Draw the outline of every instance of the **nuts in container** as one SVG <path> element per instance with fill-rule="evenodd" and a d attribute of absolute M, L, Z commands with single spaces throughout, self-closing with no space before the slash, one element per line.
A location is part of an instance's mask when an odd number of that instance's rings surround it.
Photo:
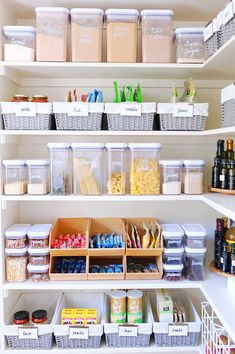
<path fill-rule="evenodd" d="M 32 265 L 45 265 L 49 264 L 49 249 L 47 248 L 28 248 L 29 259 L 29 263 Z"/>
<path fill-rule="evenodd" d="M 30 224 L 12 224 L 7 230 L 6 229 L 4 234 L 5 236 L 5 247 L 8 248 L 18 249 L 26 247 L 26 238 L 27 232 L 31 226 Z"/>
<path fill-rule="evenodd" d="M 29 276 L 29 279 L 36 282 L 44 282 L 49 280 L 49 265 L 36 265 L 28 264 L 27 268 Z"/>
<path fill-rule="evenodd" d="M 9 282 L 22 282 L 26 280 L 27 278 L 27 265 L 28 261 L 27 252 L 27 247 L 19 249 L 11 249 L 7 248 L 5 249 L 6 257 L 6 280 Z"/>
<path fill-rule="evenodd" d="M 27 234 L 29 241 L 29 247 L 32 248 L 45 248 L 49 247 L 49 236 L 50 230 L 52 226 L 51 224 L 36 224 L 32 226 L 27 233 Z"/>

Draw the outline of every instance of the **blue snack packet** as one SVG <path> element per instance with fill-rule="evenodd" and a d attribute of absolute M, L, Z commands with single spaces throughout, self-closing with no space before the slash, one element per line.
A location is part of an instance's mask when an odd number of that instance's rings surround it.
<path fill-rule="evenodd" d="M 57 258 L 55 262 L 55 273 L 61 273 L 62 265 L 62 260 L 64 259 L 60 258 Z"/>

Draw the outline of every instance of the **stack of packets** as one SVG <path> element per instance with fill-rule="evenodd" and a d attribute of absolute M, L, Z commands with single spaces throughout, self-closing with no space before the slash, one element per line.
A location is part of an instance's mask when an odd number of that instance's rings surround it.
<path fill-rule="evenodd" d="M 151 263 L 149 263 L 144 265 L 137 263 L 139 264 L 137 264 L 132 261 L 128 261 L 127 270 L 128 273 L 154 273 L 159 272 L 159 270 L 157 264 Z"/>
<path fill-rule="evenodd" d="M 156 302 L 159 322 L 170 323 L 182 323 L 186 322 L 186 316 L 185 309 L 183 305 L 180 300 L 173 300 L 169 293 L 169 291 L 165 289 L 159 289 L 161 290 L 156 290 L 156 298 L 157 304 Z"/>
<path fill-rule="evenodd" d="M 75 257 L 58 257 L 55 261 L 55 273 L 61 273 L 63 274 L 68 273 L 72 274 L 79 273 L 86 273 L 86 261 L 84 257 L 83 258 Z"/>
<path fill-rule="evenodd" d="M 61 314 L 61 325 L 84 325 L 97 324 L 97 310 L 95 309 L 87 309 L 79 308 L 75 309 L 71 308 L 63 308 Z"/>
<path fill-rule="evenodd" d="M 123 273 L 123 265 L 121 264 L 112 264 L 108 265 L 103 265 L 105 266 L 97 265 L 91 265 L 90 268 L 90 273 Z"/>
<path fill-rule="evenodd" d="M 99 233 L 91 237 L 90 238 L 90 248 L 104 249 L 105 248 L 125 248 L 125 244 L 124 242 L 123 235 L 119 234 L 111 233 L 113 234 L 101 234 Z"/>
<path fill-rule="evenodd" d="M 131 232 L 130 236 L 127 232 L 127 248 L 139 248 L 137 249 L 146 248 L 159 248 L 159 245 L 161 233 L 161 227 L 156 221 L 153 223 L 150 224 L 152 225 L 146 226 L 144 222 L 143 224 L 143 228 L 145 232 L 141 237 L 137 231 L 137 227 L 134 225 L 131 226 Z"/>

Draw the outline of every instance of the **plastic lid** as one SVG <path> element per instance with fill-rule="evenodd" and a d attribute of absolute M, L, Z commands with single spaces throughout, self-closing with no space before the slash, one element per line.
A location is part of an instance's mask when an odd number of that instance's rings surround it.
<path fill-rule="evenodd" d="M 47 145 L 49 149 L 68 149 L 70 148 L 70 144 L 68 143 L 48 143 Z"/>
<path fill-rule="evenodd" d="M 28 250 L 29 255 L 37 256 L 38 254 L 38 256 L 43 255 L 48 255 L 49 253 L 49 248 L 33 248 L 29 247 Z"/>
<path fill-rule="evenodd" d="M 164 248 L 164 254 L 168 255 L 169 254 L 182 254 L 184 252 L 184 248 L 182 247 L 180 248 Z"/>
<path fill-rule="evenodd" d="M 17 249 L 16 248 L 12 249 L 14 248 L 5 248 L 5 251 L 6 255 L 11 256 L 24 256 L 27 252 L 27 247 L 23 248 Z"/>
<path fill-rule="evenodd" d="M 182 227 L 184 229 L 186 236 L 191 237 L 207 237 L 207 231 L 202 225 L 198 224 L 183 224 Z"/>
<path fill-rule="evenodd" d="M 114 290 L 116 291 L 111 291 L 111 297 L 116 298 L 126 298 L 126 292 L 122 290 Z"/>
<path fill-rule="evenodd" d="M 183 162 L 184 166 L 189 167 L 199 166 L 203 166 L 205 165 L 205 161 L 203 160 L 184 160 Z"/>
<path fill-rule="evenodd" d="M 103 149 L 104 147 L 104 143 L 72 143 L 71 146 L 72 149 Z"/>
<path fill-rule="evenodd" d="M 29 318 L 29 312 L 27 311 L 19 311 L 15 313 L 13 317 L 15 318 L 13 319 L 17 321 L 28 320 Z"/>
<path fill-rule="evenodd" d="M 49 165 L 49 161 L 45 159 L 46 160 L 26 160 L 26 165 L 29 166 L 45 166 Z"/>
<path fill-rule="evenodd" d="M 180 225 L 176 224 L 162 224 L 162 235 L 165 237 L 171 237 L 173 238 L 178 237 L 182 237 L 184 236 L 184 232 Z"/>
<path fill-rule="evenodd" d="M 61 7 L 37 7 L 35 10 L 36 13 L 40 12 L 51 13 L 62 13 L 69 14 L 69 10 L 67 8 Z"/>
<path fill-rule="evenodd" d="M 9 227 L 9 228 L 5 230 L 5 237 L 25 237 L 27 235 L 27 231 L 30 229 L 31 225 L 29 224 L 14 224 Z"/>
<path fill-rule="evenodd" d="M 24 160 L 3 160 L 3 165 L 6 166 L 24 166 L 26 163 L 26 161 Z"/>
<path fill-rule="evenodd" d="M 112 15 L 119 15 L 124 16 L 122 15 L 129 16 L 134 16 L 139 17 L 139 12 L 135 9 L 108 9 L 105 11 L 105 15 L 107 16 Z"/>
<path fill-rule="evenodd" d="M 27 270 L 31 273 L 45 273 L 49 270 L 49 266 L 48 264 L 46 265 L 33 265 L 29 263 L 27 266 Z"/>
<path fill-rule="evenodd" d="M 72 9 L 71 9 L 70 13 L 71 15 L 78 14 L 87 14 L 91 15 L 89 14 L 100 15 L 104 15 L 104 11 L 102 9 L 98 8 L 74 8 Z"/>
<path fill-rule="evenodd" d="M 139 298 L 143 296 L 143 292 L 139 290 L 131 290 L 127 292 L 126 296 L 130 298 Z"/>
<path fill-rule="evenodd" d="M 181 160 L 161 160 L 159 161 L 160 165 L 164 166 L 168 167 L 166 166 L 175 167 L 181 167 L 183 165 L 183 161 Z"/>
<path fill-rule="evenodd" d="M 160 150 L 162 146 L 160 143 L 131 143 L 128 145 L 130 149 L 145 150 L 145 149 L 148 150 Z"/>
<path fill-rule="evenodd" d="M 34 224 L 29 230 L 27 233 L 28 237 L 31 238 L 45 238 L 49 236 L 50 230 L 52 226 L 52 224 Z"/>
<path fill-rule="evenodd" d="M 31 26 L 3 26 L 3 32 L 7 31 L 18 32 L 23 32 L 36 33 L 36 28 Z"/>
<path fill-rule="evenodd" d="M 179 28 L 175 30 L 175 32 L 176 36 L 182 34 L 203 34 L 204 32 L 204 28 L 200 27 L 187 27 L 183 28 Z"/>
<path fill-rule="evenodd" d="M 118 149 L 127 149 L 128 145 L 129 144 L 123 143 L 106 143 L 105 146 L 107 149 L 115 149 L 113 150 Z"/>
<path fill-rule="evenodd" d="M 142 10 L 140 13 L 141 16 L 173 16 L 174 14 L 175 13 L 171 10 L 170 10 L 158 9 L 160 10 L 154 9 L 152 9 L 147 10 Z"/>
<path fill-rule="evenodd" d="M 37 319 L 39 320 L 47 317 L 47 311 L 45 310 L 40 309 L 35 311 L 32 313 L 32 318 Z"/>
<path fill-rule="evenodd" d="M 173 265 L 163 264 L 163 268 L 164 270 L 173 272 L 182 271 L 184 267 L 183 264 L 177 265 Z"/>
<path fill-rule="evenodd" d="M 193 248 L 185 247 L 185 250 L 187 254 L 205 254 L 207 250 L 206 248 Z"/>

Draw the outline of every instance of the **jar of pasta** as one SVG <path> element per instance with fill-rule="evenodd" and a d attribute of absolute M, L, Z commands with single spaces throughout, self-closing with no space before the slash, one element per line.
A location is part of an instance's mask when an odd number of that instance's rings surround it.
<path fill-rule="evenodd" d="M 151 143 L 147 144 L 129 144 L 130 151 L 131 155 L 130 178 L 130 193 L 134 195 L 153 195 L 160 194 L 160 181 L 159 160 L 160 156 L 161 144 L 157 143 Z"/>
<path fill-rule="evenodd" d="M 106 184 L 107 194 L 122 195 L 127 193 L 127 144 L 123 143 L 109 143 L 105 145 L 107 150 L 107 169 L 108 167 Z"/>

